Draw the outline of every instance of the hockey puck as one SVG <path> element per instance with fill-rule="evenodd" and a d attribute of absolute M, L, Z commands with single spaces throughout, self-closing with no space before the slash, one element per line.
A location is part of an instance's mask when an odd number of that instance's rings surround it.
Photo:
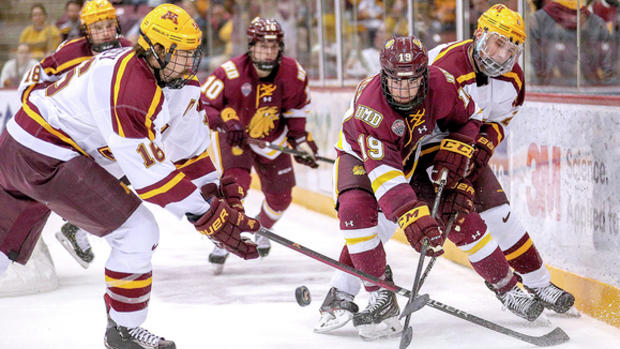
<path fill-rule="evenodd" d="M 309 305 L 311 302 L 311 297 L 309 289 L 305 286 L 300 286 L 296 288 L 295 292 L 295 296 L 298 304 L 303 307 Z"/>

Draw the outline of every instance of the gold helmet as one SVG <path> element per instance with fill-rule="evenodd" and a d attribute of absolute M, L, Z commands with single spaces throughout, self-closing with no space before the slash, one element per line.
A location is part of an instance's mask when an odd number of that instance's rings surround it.
<path fill-rule="evenodd" d="M 202 32 L 196 23 L 184 9 L 175 5 L 169 4 L 163 4 L 156 7 L 145 16 L 140 26 L 140 35 L 137 44 L 145 51 L 147 55 L 152 55 L 157 59 L 159 66 L 156 73 L 156 77 L 160 86 L 167 86 L 173 88 L 180 88 L 190 79 L 194 76 L 197 70 L 200 59 L 200 52 L 199 47 L 201 42 Z M 165 77 L 160 77 L 158 71 L 164 69 L 171 61 L 176 50 L 190 51 L 194 51 L 194 61 L 191 74 L 189 74 L 183 79 L 176 79 L 168 81 L 164 81 Z M 164 56 L 162 57 L 156 53 L 155 45 L 161 45 L 164 50 Z"/>
<path fill-rule="evenodd" d="M 473 56 L 478 69 L 483 73 L 489 76 L 498 76 L 509 72 L 513 67 L 522 49 L 527 36 L 525 30 L 524 21 L 520 14 L 501 4 L 496 4 L 483 13 L 478 20 L 478 24 L 475 36 L 475 41 L 473 47 Z"/>
<path fill-rule="evenodd" d="M 577 11 L 578 5 L 581 9 L 582 8 L 586 6 L 586 0 L 553 0 L 553 2 L 557 3 L 569 9 Z"/>
<path fill-rule="evenodd" d="M 477 30 L 486 30 L 490 32 L 495 32 L 504 36 L 517 45 L 522 44 L 526 39 L 525 25 L 522 17 L 519 13 L 511 10 L 503 4 L 496 4 L 483 13 L 478 20 Z"/>
<path fill-rule="evenodd" d="M 93 51 L 101 52 L 113 48 L 120 47 L 120 43 L 118 37 L 121 33 L 120 28 L 116 14 L 116 10 L 108 0 L 92 0 L 85 3 L 82 7 L 80 14 L 80 20 L 82 29 L 86 36 Z M 112 39 L 107 41 L 94 43 L 90 26 L 93 24 L 105 20 L 113 20 L 116 24 L 116 36 Z"/>

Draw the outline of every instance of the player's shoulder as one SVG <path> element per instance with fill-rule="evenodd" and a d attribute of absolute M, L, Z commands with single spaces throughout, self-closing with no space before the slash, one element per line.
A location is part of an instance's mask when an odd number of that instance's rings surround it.
<path fill-rule="evenodd" d="M 132 47 L 133 45 L 133 43 L 127 39 L 123 37 L 122 36 L 119 40 L 121 47 Z"/>
<path fill-rule="evenodd" d="M 85 37 L 81 37 L 63 42 L 53 54 L 45 58 L 41 62 L 41 66 L 48 75 L 58 75 L 74 67 L 82 62 L 91 58 L 92 56 L 92 52 Z"/>
<path fill-rule="evenodd" d="M 305 70 L 302 65 L 293 58 L 286 56 L 282 56 L 280 64 L 278 68 L 278 75 L 284 78 L 289 79 L 292 83 L 297 82 L 301 84 L 305 84 L 307 80 L 307 74 Z"/>
<path fill-rule="evenodd" d="M 137 56 L 135 52 L 131 49 L 118 49 L 113 62 L 112 87 L 114 95 L 118 103 L 139 103 L 152 100 L 154 95 L 158 93 L 157 90 L 161 90 L 158 85 L 155 77 L 147 65 L 146 61 L 142 58 Z M 105 60 L 104 54 L 108 54 L 108 50 L 104 53 L 98 55 L 99 61 Z"/>
<path fill-rule="evenodd" d="M 354 117 L 358 123 L 365 124 L 375 129 L 379 129 L 383 127 L 389 127 L 395 119 L 401 118 L 397 112 L 390 107 L 383 93 L 380 74 L 378 74 L 373 77 L 362 81 L 358 86 L 359 97 L 356 97 L 355 106 Z"/>
<path fill-rule="evenodd" d="M 234 57 L 228 60 L 223 63 L 213 71 L 212 75 L 214 75 L 218 78 L 225 81 L 229 80 L 230 81 L 234 80 L 242 76 L 247 70 L 247 65 L 249 64 L 249 60 L 245 54 L 238 56 Z"/>
<path fill-rule="evenodd" d="M 519 92 L 524 88 L 524 83 L 525 83 L 523 71 L 518 62 L 514 64 L 513 69 L 509 72 L 502 75 L 494 78 L 498 80 L 509 82 L 513 85 L 516 91 Z"/>
<path fill-rule="evenodd" d="M 432 54 L 429 54 L 429 63 L 433 66 L 439 67 L 448 72 L 456 78 L 459 83 L 462 83 L 466 81 L 475 80 L 475 70 L 469 59 L 468 50 L 472 43 L 471 39 L 467 40 L 459 41 L 447 44 L 441 45 L 432 50 Z"/>
<path fill-rule="evenodd" d="M 436 66 L 428 66 L 428 84 L 429 84 L 428 88 L 431 90 L 440 89 L 445 90 L 449 90 L 456 89 L 457 81 L 456 77 L 450 72 L 440 67 Z"/>

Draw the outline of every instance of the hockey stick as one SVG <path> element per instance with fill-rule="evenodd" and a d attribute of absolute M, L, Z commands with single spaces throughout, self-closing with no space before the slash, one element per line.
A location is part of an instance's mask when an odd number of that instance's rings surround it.
<path fill-rule="evenodd" d="M 539 346 L 550 346 L 560 344 L 569 340 L 568 336 L 562 329 L 558 327 L 546 334 L 541 336 L 532 336 L 512 330 L 490 321 L 478 317 L 461 310 L 434 300 L 426 295 L 421 295 L 415 300 L 423 300 L 426 305 L 443 312 L 502 334 L 507 335 L 525 342 Z M 390 290 L 404 297 L 410 298 L 411 292 L 398 286 L 391 282 L 379 279 L 373 276 L 350 267 L 335 260 L 274 233 L 265 228 L 261 227 L 256 233 L 318 261 L 372 283 Z"/>
<path fill-rule="evenodd" d="M 414 302 L 421 286 L 421 274 L 425 256 L 429 245 L 428 238 L 424 237 L 422 245 L 412 288 L 411 295 L 403 311 L 399 317 L 400 320 L 405 316 L 404 328 L 399 346 L 400 349 L 405 349 L 410 345 L 412 338 L 412 327 L 409 325 L 412 313 L 418 310 L 419 305 Z M 433 203 L 431 215 L 433 219 L 435 218 L 444 188 L 447 182 L 448 170 L 444 169 L 441 174 L 440 177 L 438 189 Z M 430 270 L 430 269 L 427 265 L 424 275 L 424 279 Z"/>
<path fill-rule="evenodd" d="M 283 153 L 287 153 L 292 155 L 299 156 L 306 158 L 312 157 L 311 155 L 305 152 L 294 149 L 288 147 L 277 145 L 268 141 L 251 138 L 247 138 L 247 143 L 250 144 L 256 145 L 260 147 L 265 147 L 283 152 Z M 321 161 L 332 164 L 336 161 L 333 159 L 317 155 L 315 155 L 316 160 Z"/>

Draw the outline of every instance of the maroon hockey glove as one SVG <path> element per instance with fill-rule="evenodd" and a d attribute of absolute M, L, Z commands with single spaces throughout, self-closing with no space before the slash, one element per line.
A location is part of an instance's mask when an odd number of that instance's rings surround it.
<path fill-rule="evenodd" d="M 429 247 L 425 255 L 434 257 L 443 254 L 443 245 L 444 239 L 442 235 L 441 230 L 437 222 L 431 217 L 428 206 L 419 201 L 413 208 L 401 214 L 398 220 L 398 224 L 405 234 L 410 244 L 416 251 L 420 252 L 422 247 L 422 240 L 426 237 L 429 241 Z"/>
<path fill-rule="evenodd" d="M 473 182 L 476 179 L 479 173 L 479 169 L 485 167 L 494 153 L 495 148 L 500 142 L 503 137 L 502 134 L 497 131 L 497 126 L 493 127 L 492 124 L 484 124 L 481 129 L 482 132 L 478 135 L 475 146 L 476 149 L 472 158 L 474 169 L 470 177 Z"/>
<path fill-rule="evenodd" d="M 318 148 L 315 142 L 313 141 L 311 133 L 307 132 L 299 135 L 289 133 L 288 142 L 294 149 L 308 154 L 308 156 L 294 156 L 295 161 L 301 164 L 308 166 L 312 168 L 316 168 L 319 166 L 316 159 L 316 156 L 318 152 Z"/>
<path fill-rule="evenodd" d="M 196 229 L 202 234 L 207 235 L 218 247 L 222 247 L 243 259 L 254 259 L 258 257 L 258 254 L 255 243 L 249 239 L 241 236 L 241 232 L 256 232 L 260 227 L 259 222 L 246 216 L 242 213 L 229 207 L 225 201 L 216 197 L 212 196 L 210 200 L 211 206 L 208 211 L 201 216 L 188 215 L 189 220 L 194 224 Z"/>
<path fill-rule="evenodd" d="M 450 187 L 456 182 L 465 177 L 467 173 L 471 158 L 474 151 L 473 140 L 466 136 L 455 133 L 451 133 L 450 135 L 442 140 L 440 144 L 440 149 L 435 156 L 433 169 L 431 175 L 433 182 L 438 183 L 441 173 L 444 168 L 448 170 L 448 178 L 446 183 L 446 187 Z"/>
<path fill-rule="evenodd" d="M 239 146 L 243 145 L 245 140 L 247 136 L 243 126 L 235 110 L 229 107 L 222 109 L 221 114 L 220 113 L 223 123 L 223 128 L 225 132 L 226 136 L 226 140 L 230 146 Z"/>
<path fill-rule="evenodd" d="M 458 213 L 458 219 L 455 224 L 459 225 L 463 222 L 465 218 L 473 208 L 473 202 L 475 194 L 475 191 L 470 181 L 464 179 L 454 184 L 452 187 L 446 189 L 445 193 L 440 205 L 439 210 L 440 216 L 445 225 L 454 213 Z"/>
<path fill-rule="evenodd" d="M 243 198 L 245 197 L 243 188 L 239 185 L 233 177 L 229 176 L 225 176 L 220 179 L 220 184 L 219 188 L 215 183 L 208 183 L 201 188 L 201 193 L 204 198 L 208 200 L 212 195 L 225 200 L 228 205 L 238 211 L 244 213 L 245 211 L 242 202 Z"/>

